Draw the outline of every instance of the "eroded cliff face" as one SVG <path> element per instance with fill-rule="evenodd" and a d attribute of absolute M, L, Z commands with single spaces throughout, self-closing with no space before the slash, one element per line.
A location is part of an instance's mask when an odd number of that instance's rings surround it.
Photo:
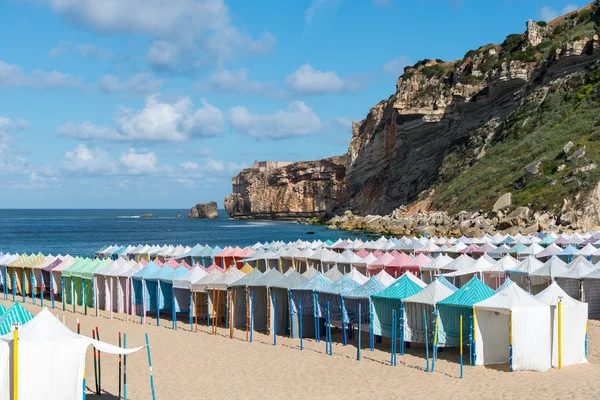
<path fill-rule="evenodd" d="M 597 34 L 600 30 L 600 4 L 596 2 L 547 24 L 529 20 L 525 33 L 509 35 L 502 44 L 489 44 L 468 52 L 462 59 L 450 62 L 439 60 L 424 60 L 407 68 L 397 81 L 395 94 L 373 106 L 365 119 L 353 124 L 351 140 L 345 160 L 338 164 L 336 173 L 320 172 L 316 174 L 301 171 L 320 169 L 327 160 L 296 164 L 270 173 L 243 172 L 233 179 L 234 192 L 226 201 L 226 207 L 232 216 L 318 216 L 350 210 L 356 215 L 387 215 L 400 206 L 409 205 L 420 199 L 428 198 L 429 207 L 456 212 L 456 207 L 477 210 L 493 203 L 500 194 L 497 190 L 514 191 L 519 206 L 530 205 L 519 192 L 529 183 L 536 189 L 545 184 L 563 186 L 562 176 L 556 175 L 556 168 L 541 160 L 548 154 L 521 143 L 521 134 L 533 130 L 526 124 L 542 117 L 545 108 L 556 107 L 545 103 L 547 95 L 556 103 L 557 93 L 568 92 L 565 96 L 583 96 L 578 103 L 560 105 L 577 108 L 597 87 L 591 70 L 600 58 L 600 42 Z M 468 188 L 475 183 L 459 176 L 470 174 L 488 154 L 497 153 L 498 145 L 515 137 L 515 148 L 515 160 L 492 167 L 506 172 L 502 179 L 510 179 L 509 188 L 485 187 L 481 193 L 470 193 Z M 529 182 L 524 169 L 533 162 L 543 172 Z M 581 160 L 577 165 L 567 163 L 568 173 L 576 173 L 578 167 L 591 168 L 593 160 Z M 328 176 L 337 176 L 329 183 L 323 182 Z M 553 144 L 559 152 L 565 143 Z M 552 208 L 556 204 L 542 204 L 541 208 Z M 529 159 L 539 154 L 543 154 L 542 159 Z M 585 144 L 576 142 L 575 151 Z M 579 93 L 587 84 L 591 89 Z M 590 178 L 589 187 L 598 181 Z M 544 169 L 551 172 L 544 176 Z"/>
<path fill-rule="evenodd" d="M 349 200 L 346 182 L 346 157 L 341 156 L 317 161 L 300 162 L 277 168 L 252 168 L 246 169 L 232 179 L 233 193 L 225 198 L 225 208 L 231 217 L 243 218 L 278 219 L 320 218 L 333 214 L 335 209 Z"/>

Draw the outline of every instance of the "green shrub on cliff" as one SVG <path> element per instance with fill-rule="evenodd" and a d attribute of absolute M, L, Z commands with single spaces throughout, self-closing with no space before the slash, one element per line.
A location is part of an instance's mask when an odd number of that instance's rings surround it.
<path fill-rule="evenodd" d="M 497 127 L 493 138 L 487 145 L 484 157 L 477 159 L 476 154 L 482 148 L 481 131 L 474 131 L 468 141 L 447 156 L 439 172 L 440 176 L 435 191 L 434 206 L 454 212 L 464 209 L 489 209 L 501 193 L 512 192 L 514 205 L 532 205 L 537 208 L 559 209 L 564 199 L 600 181 L 600 168 L 592 168 L 594 163 L 600 164 L 600 132 L 598 112 L 600 108 L 600 68 L 596 67 L 587 72 L 584 79 L 575 75 L 560 88 L 556 88 L 546 95 L 543 102 L 530 100 L 517 109 Z M 573 150 L 586 146 L 586 155 L 578 160 L 567 161 L 561 150 L 569 140 L 575 144 Z M 523 168 L 534 161 L 542 161 L 541 174 L 531 175 Z M 582 166 L 591 166 L 589 171 L 577 170 Z"/>

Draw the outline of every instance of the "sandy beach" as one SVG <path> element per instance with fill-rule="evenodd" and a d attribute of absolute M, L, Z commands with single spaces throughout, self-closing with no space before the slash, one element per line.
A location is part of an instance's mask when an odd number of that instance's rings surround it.
<path fill-rule="evenodd" d="M 600 321 L 589 321 L 589 364 L 569 366 L 560 371 L 553 369 L 544 373 L 528 372 L 508 373 L 508 364 L 496 367 L 464 367 L 464 379 L 459 379 L 458 353 L 455 349 L 440 352 L 435 373 L 425 373 L 424 348 L 409 348 L 405 357 L 397 356 L 397 367 L 390 367 L 389 343 L 385 340 L 372 352 L 368 350 L 368 335 L 362 335 L 362 361 L 356 361 L 356 340 L 350 340 L 347 346 L 334 342 L 340 335 L 334 335 L 333 356 L 325 355 L 325 342 L 318 343 L 311 339 L 304 339 L 304 351 L 299 350 L 299 339 L 277 336 L 277 346 L 273 346 L 273 338 L 254 332 L 252 344 L 245 341 L 245 331 L 236 330 L 234 339 L 229 339 L 229 332 L 221 327 L 216 336 L 203 324 L 198 326 L 198 332 L 190 332 L 190 326 L 179 320 L 178 331 L 173 331 L 169 320 L 161 319 L 162 326 L 157 327 L 155 318 L 147 318 L 146 325 L 140 325 L 139 317 L 126 323 L 124 314 L 115 314 L 111 321 L 107 312 L 100 311 L 99 317 L 83 315 L 82 310 L 62 312 L 59 302 L 53 313 L 65 318 L 66 324 L 75 332 L 77 317 L 80 321 L 82 334 L 90 335 L 93 328 L 98 327 L 102 340 L 117 344 L 118 332 L 127 333 L 128 347 L 144 345 L 144 333 L 149 333 L 157 399 L 240 398 L 254 399 L 357 398 L 391 399 L 396 398 L 424 399 L 434 397 L 446 399 L 461 399 L 475 395 L 483 399 L 595 399 L 600 388 L 598 357 L 598 345 L 600 337 Z M 147 354 L 145 350 L 128 357 L 127 392 L 129 399 L 151 399 Z M 118 398 L 118 356 L 102 355 L 102 399 Z M 94 399 L 93 352 L 92 347 L 87 352 L 88 399 Z M 35 314 L 42 309 L 28 298 L 26 308 Z M 0 300 L 3 305 L 10 306 L 11 302 Z"/>

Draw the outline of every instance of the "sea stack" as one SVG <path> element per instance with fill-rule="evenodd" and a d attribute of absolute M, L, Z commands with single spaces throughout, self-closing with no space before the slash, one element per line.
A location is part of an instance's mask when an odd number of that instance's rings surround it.
<path fill-rule="evenodd" d="M 188 215 L 188 218 L 208 218 L 213 219 L 218 218 L 217 203 L 213 201 L 206 203 L 200 203 L 192 207 Z"/>

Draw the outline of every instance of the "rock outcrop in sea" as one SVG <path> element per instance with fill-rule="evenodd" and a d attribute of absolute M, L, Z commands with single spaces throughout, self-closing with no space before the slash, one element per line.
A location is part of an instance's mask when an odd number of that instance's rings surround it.
<path fill-rule="evenodd" d="M 192 207 L 188 215 L 188 218 L 199 218 L 201 219 L 206 218 L 213 219 L 218 218 L 217 203 L 213 201 L 206 203 L 200 203 Z"/>
<path fill-rule="evenodd" d="M 536 228 L 530 220 L 536 216 L 547 215 L 549 220 L 560 222 L 557 226 L 583 229 L 600 225 L 598 193 L 600 152 L 600 47 L 600 1 L 549 22 L 528 20 L 525 33 L 508 35 L 502 44 L 488 44 L 467 52 L 462 59 L 453 61 L 423 60 L 407 68 L 397 81 L 395 94 L 373 106 L 364 120 L 353 123 L 351 141 L 346 155 L 329 159 L 245 170 L 232 179 L 233 192 L 224 203 L 231 217 L 253 218 L 346 217 L 364 219 L 394 215 L 399 208 L 418 209 L 449 222 L 455 231 L 465 219 L 457 217 L 463 210 L 476 220 L 476 213 L 494 229 L 502 229 L 507 225 L 492 207 L 501 194 L 510 192 L 511 212 L 524 207 L 530 211 L 525 222 L 518 224 L 520 229 Z M 349 226 L 346 222 L 335 222 L 336 226 Z"/>

